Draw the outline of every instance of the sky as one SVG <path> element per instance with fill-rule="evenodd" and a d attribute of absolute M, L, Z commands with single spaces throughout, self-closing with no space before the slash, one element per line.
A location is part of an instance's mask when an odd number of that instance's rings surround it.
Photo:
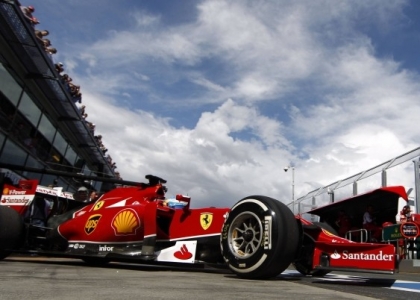
<path fill-rule="evenodd" d="M 350 1 L 344 0 L 228 0 L 123 0 L 119 1 L 109 0 L 27 0 L 20 4 L 35 6 L 34 16 L 41 22 L 35 28 L 49 30 L 51 43 L 58 51 L 53 61 L 63 63 L 65 71 L 80 86 L 89 121 L 96 124 L 96 134 L 100 134 L 122 177 L 127 180 L 146 182 L 144 175 L 151 174 L 167 179 L 168 195 L 186 194 L 192 197 L 192 207 L 211 206 L 229 207 L 242 198 L 251 195 L 267 195 L 288 204 L 292 201 L 292 191 L 297 199 L 317 188 L 350 176 L 419 147 L 420 128 L 417 124 L 420 108 L 420 1 L 391 0 Z M 413 170 L 404 166 L 391 184 L 402 184 L 413 177 Z M 283 170 L 287 166 L 294 166 L 294 172 Z"/>

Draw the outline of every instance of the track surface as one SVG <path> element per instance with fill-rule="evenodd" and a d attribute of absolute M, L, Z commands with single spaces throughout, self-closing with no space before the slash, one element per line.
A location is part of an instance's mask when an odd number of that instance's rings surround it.
<path fill-rule="evenodd" d="M 323 278 L 303 277 L 291 268 L 274 279 L 257 281 L 240 279 L 226 270 L 207 269 L 203 270 L 194 270 L 142 265 L 112 263 L 104 267 L 89 267 L 79 260 L 35 257 L 13 257 L 0 261 L 0 299 L 98 299 L 201 299 L 306 299 L 418 299 L 420 295 L 420 274 L 377 275 L 365 274 L 330 274 Z"/>

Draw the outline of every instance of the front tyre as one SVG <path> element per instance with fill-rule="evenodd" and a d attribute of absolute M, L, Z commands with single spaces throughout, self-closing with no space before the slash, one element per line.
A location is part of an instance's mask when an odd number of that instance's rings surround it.
<path fill-rule="evenodd" d="M 268 278 L 276 276 L 286 269 L 294 259 L 297 249 L 300 237 L 300 233 L 297 222 L 292 212 L 282 203 L 274 199 L 263 196 L 251 196 L 241 200 L 233 206 L 223 226 L 221 236 L 221 248 L 224 259 L 230 269 L 240 277 L 252 279 L 261 278 Z"/>

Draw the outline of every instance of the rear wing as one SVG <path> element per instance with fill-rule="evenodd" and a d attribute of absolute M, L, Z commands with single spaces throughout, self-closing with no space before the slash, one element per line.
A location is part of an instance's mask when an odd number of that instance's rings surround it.
<path fill-rule="evenodd" d="M 56 198 L 66 200 L 74 200 L 72 193 L 68 192 L 64 192 L 62 187 L 47 187 L 38 185 L 38 180 L 20 180 L 17 186 L 12 185 L 8 184 L 4 184 L 0 202 L 0 205 L 8 206 L 16 210 L 21 214 L 24 214 L 36 196 L 40 196 L 44 198 Z"/>

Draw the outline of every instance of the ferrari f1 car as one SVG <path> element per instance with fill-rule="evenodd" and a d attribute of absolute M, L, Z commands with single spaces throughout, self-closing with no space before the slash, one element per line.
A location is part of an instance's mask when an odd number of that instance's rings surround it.
<path fill-rule="evenodd" d="M 334 228 L 329 225 L 327 215 L 332 206 L 318 210 L 326 222 L 310 222 L 299 215 L 294 216 L 290 209 L 282 203 L 269 197 L 256 195 L 247 197 L 239 201 L 231 208 L 190 208 L 191 198 L 180 194 L 173 199 L 165 197 L 167 189 L 165 180 L 156 176 L 147 175 L 148 182 L 130 186 L 116 188 L 104 194 L 95 202 L 81 202 L 74 200 L 71 194 L 62 193 L 62 189 L 39 186 L 37 180 L 21 180 L 18 186 L 4 184 L 0 208 L 0 260 L 13 253 L 25 253 L 49 256 L 79 258 L 89 264 L 105 264 L 111 261 L 118 261 L 157 264 L 215 264 L 227 266 L 241 278 L 267 278 L 277 276 L 292 263 L 301 274 L 323 276 L 333 270 L 348 270 L 387 273 L 392 274 L 398 270 L 398 256 L 394 245 L 386 243 L 357 242 L 338 236 Z M 389 217 L 395 216 L 398 198 L 408 199 L 403 187 L 379 189 L 365 195 L 368 201 L 381 199 L 385 202 L 395 204 L 395 211 L 389 212 Z"/>

